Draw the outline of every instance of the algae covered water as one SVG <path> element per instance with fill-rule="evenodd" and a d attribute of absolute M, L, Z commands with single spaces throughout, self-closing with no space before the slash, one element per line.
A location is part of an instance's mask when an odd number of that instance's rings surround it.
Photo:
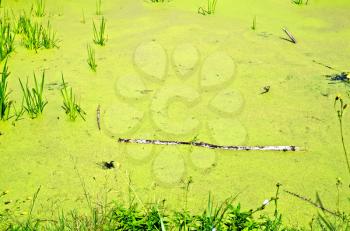
<path fill-rule="evenodd" d="M 339 93 L 345 97 L 350 88 L 341 81 L 332 83 L 325 76 L 349 71 L 350 45 L 350 3 L 346 1 L 309 0 L 307 5 L 278 0 L 217 1 L 215 14 L 203 15 L 198 13 L 199 7 L 206 7 L 206 0 L 177 0 L 161 3 L 142 1 L 101 1 L 101 5 L 94 1 L 45 1 L 43 15 L 36 15 L 36 1 L 6 0 L 1 3 L 2 18 L 8 18 L 14 28 L 21 14 L 47 26 L 55 32 L 56 45 L 51 48 L 26 49 L 22 34 L 15 37 L 13 50 L 6 61 L 10 72 L 8 79 L 9 97 L 20 108 L 23 95 L 19 81 L 32 83 L 33 71 L 38 77 L 45 70 L 44 97 L 47 102 L 42 114 L 32 120 L 26 112 L 18 122 L 13 119 L 0 122 L 0 190 L 7 191 L 6 200 L 12 202 L 2 206 L 15 209 L 19 215 L 28 208 L 26 200 L 41 186 L 35 213 L 55 215 L 58 210 L 84 209 L 84 189 L 96 202 L 108 194 L 108 199 L 127 201 L 131 193 L 144 203 L 165 200 L 168 208 L 184 207 L 186 182 L 192 180 L 186 204 L 192 211 L 201 211 L 200 202 L 206 200 L 210 191 L 218 202 L 239 193 L 238 201 L 246 208 L 255 208 L 274 194 L 276 183 L 281 183 L 283 188 L 311 198 L 318 192 L 326 205 L 333 207 L 337 199 L 336 180 L 340 176 L 345 183 L 349 180 L 341 144 L 337 117 L 333 107 L 334 97 Z M 135 138 L 161 140 L 200 141 L 221 145 L 296 145 L 304 150 L 296 152 L 251 151 L 224 151 L 184 146 L 161 146 L 118 143 L 118 138 Z M 306 226 L 317 210 L 312 206 L 283 192 L 278 203 L 287 223 Z M 62 108 L 62 74 L 67 85 L 73 89 L 77 102 L 86 114 L 71 122 Z M 102 20 L 105 20 L 104 46 L 94 43 L 94 24 L 98 33 Z M 96 72 L 89 67 L 87 45 L 95 55 Z M 344 185 L 339 203 L 347 209 L 348 188 Z M 349 114 L 344 114 L 344 138 L 350 137 Z M 114 161 L 114 169 L 104 169 L 100 163 Z M 281 28 L 285 28 L 297 39 L 295 45 Z M 266 213 L 273 212 L 272 206 L 266 208 Z"/>

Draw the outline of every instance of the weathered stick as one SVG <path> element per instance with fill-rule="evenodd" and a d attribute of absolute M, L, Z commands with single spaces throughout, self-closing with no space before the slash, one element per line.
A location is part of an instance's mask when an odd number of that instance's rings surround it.
<path fill-rule="evenodd" d="M 101 130 L 100 121 L 100 106 L 99 104 L 96 110 L 96 119 L 97 125 L 99 130 Z"/>
<path fill-rule="evenodd" d="M 330 66 L 322 63 L 315 60 L 311 60 L 315 63 L 318 64 L 327 68 L 333 70 L 341 72 L 343 72 Z"/>
<path fill-rule="evenodd" d="M 293 42 L 295 45 L 297 43 L 296 39 L 294 37 L 286 28 L 282 28 L 282 29 L 287 35 L 290 39 L 292 43 Z"/>
<path fill-rule="evenodd" d="M 302 150 L 298 147 L 294 146 L 226 146 L 211 144 L 203 142 L 199 142 L 175 141 L 150 140 L 146 139 L 128 139 L 120 138 L 119 137 L 118 142 L 123 143 L 133 143 L 144 144 L 165 145 L 187 145 L 212 149 L 230 150 L 234 150 L 238 151 L 242 150 L 251 151 L 255 151 L 253 150 L 260 151 L 298 151 Z"/>

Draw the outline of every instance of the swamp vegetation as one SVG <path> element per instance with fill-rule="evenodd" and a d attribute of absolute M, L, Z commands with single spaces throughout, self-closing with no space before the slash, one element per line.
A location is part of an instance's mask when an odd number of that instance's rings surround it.
<path fill-rule="evenodd" d="M 281 1 L 167 0 L 128 1 L 86 0 L 69 1 L 39 0 L 1 0 L 0 7 L 0 230 L 272 230 L 350 230 L 350 161 L 349 157 L 350 47 L 350 3 L 345 0 L 285 0 Z"/>

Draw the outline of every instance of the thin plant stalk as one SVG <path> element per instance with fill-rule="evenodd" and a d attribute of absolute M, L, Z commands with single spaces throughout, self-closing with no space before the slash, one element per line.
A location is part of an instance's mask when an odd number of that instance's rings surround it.
<path fill-rule="evenodd" d="M 256 16 L 254 16 L 252 25 L 251 29 L 254 30 L 256 30 Z"/>
<path fill-rule="evenodd" d="M 102 3 L 101 0 L 96 0 L 96 15 L 101 15 L 102 14 L 101 7 Z"/>
<path fill-rule="evenodd" d="M 82 18 L 81 23 L 85 24 L 86 20 L 85 19 L 85 14 L 83 8 L 82 10 Z"/>
<path fill-rule="evenodd" d="M 340 136 L 342 144 L 343 152 L 345 156 L 347 167 L 350 176 L 350 164 L 346 147 L 344 139 L 343 128 L 343 115 L 345 110 L 348 106 L 348 104 L 345 104 L 343 100 L 340 96 L 336 96 L 334 103 L 334 107 L 338 106 L 338 109 L 336 109 L 337 114 L 339 123 L 340 131 Z"/>
<path fill-rule="evenodd" d="M 208 0 L 208 13 L 210 14 L 214 14 L 215 12 L 217 1 L 218 0 Z"/>

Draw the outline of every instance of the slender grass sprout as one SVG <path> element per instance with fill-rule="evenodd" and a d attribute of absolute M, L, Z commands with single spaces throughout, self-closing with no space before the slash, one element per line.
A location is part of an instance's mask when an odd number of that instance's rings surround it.
<path fill-rule="evenodd" d="M 256 30 L 256 16 L 254 16 L 251 28 L 252 30 Z"/>
<path fill-rule="evenodd" d="M 101 0 L 96 0 L 96 15 L 101 15 L 102 14 L 101 7 L 102 3 Z"/>
<path fill-rule="evenodd" d="M 35 8 L 34 11 L 36 12 L 34 12 L 37 17 L 43 17 L 45 14 L 45 5 L 44 0 L 37 0 L 35 4 Z M 33 10 L 33 7 L 32 8 Z"/>
<path fill-rule="evenodd" d="M 78 115 L 84 120 L 85 120 L 84 115 L 86 115 L 85 111 L 81 108 L 79 104 L 77 103 L 75 95 L 74 96 L 73 91 L 71 87 L 68 91 L 68 87 L 65 81 L 64 80 L 63 73 L 62 75 L 62 83 L 63 87 L 61 90 L 61 94 L 63 98 L 63 104 L 62 108 L 64 109 L 70 120 L 75 121 Z"/>
<path fill-rule="evenodd" d="M 102 17 L 99 28 L 96 27 L 95 22 L 93 22 L 93 39 L 94 43 L 99 45 L 104 46 L 106 41 L 105 35 L 105 28 L 106 20 Z"/>
<path fill-rule="evenodd" d="M 202 7 L 199 7 L 198 9 L 198 13 L 204 15 L 206 15 L 209 14 L 207 15 L 214 14 L 216 10 L 217 1 L 219 0 L 207 0 L 207 7 L 206 9 Z"/>
<path fill-rule="evenodd" d="M 80 22 L 84 24 L 86 23 L 84 10 L 82 8 L 82 20 Z"/>
<path fill-rule="evenodd" d="M 95 53 L 94 49 L 89 45 L 87 45 L 87 47 L 88 57 L 87 62 L 91 70 L 93 70 L 95 73 L 97 65 L 96 63 L 95 54 Z"/>
<path fill-rule="evenodd" d="M 13 103 L 14 117 L 14 121 L 13 124 L 15 124 L 14 122 L 16 122 L 22 119 L 22 115 L 23 116 L 25 112 L 25 109 L 22 104 L 19 111 Z"/>
<path fill-rule="evenodd" d="M 7 88 L 8 86 L 8 78 L 10 74 L 8 71 L 7 62 L 7 60 L 6 60 L 1 73 L 0 90 L 0 120 L 8 120 L 10 116 L 10 108 L 11 110 L 12 101 L 9 100 L 9 98 L 10 90 L 9 92 Z"/>
<path fill-rule="evenodd" d="M 35 74 L 35 72 L 33 77 L 34 79 L 34 88 L 30 88 L 28 84 L 28 78 L 26 84 L 25 86 L 20 79 L 19 79 L 21 87 L 23 94 L 23 107 L 32 119 L 43 113 L 43 111 L 48 102 L 45 100 L 43 95 L 44 89 L 45 72 L 43 70 L 42 75 L 41 82 L 37 81 L 37 79 Z"/>

